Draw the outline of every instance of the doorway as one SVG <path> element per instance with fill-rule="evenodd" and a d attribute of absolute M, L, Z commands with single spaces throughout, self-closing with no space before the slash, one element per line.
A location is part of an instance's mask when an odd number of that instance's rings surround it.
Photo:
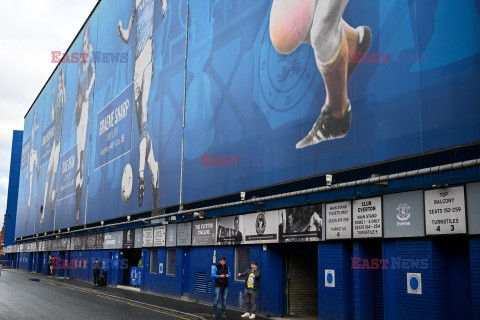
<path fill-rule="evenodd" d="M 293 244 L 282 244 L 281 246 L 284 253 L 284 317 L 305 317 L 318 316 L 318 251 L 316 243 L 297 243 Z"/>
<path fill-rule="evenodd" d="M 131 267 L 138 267 L 139 263 L 142 258 L 142 253 L 141 249 L 123 249 L 123 263 L 121 264 L 123 273 L 123 278 L 122 276 L 123 283 L 120 284 L 122 285 L 126 285 L 126 286 L 130 285 L 130 273 Z"/>

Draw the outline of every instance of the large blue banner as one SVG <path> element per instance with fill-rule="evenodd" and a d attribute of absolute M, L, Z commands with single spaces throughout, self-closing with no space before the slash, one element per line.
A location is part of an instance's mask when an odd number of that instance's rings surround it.
<path fill-rule="evenodd" d="M 251 0 L 223 1 L 102 0 L 99 4 L 25 118 L 16 237 L 105 220 L 178 204 L 182 190 L 184 203 L 433 151 L 478 142 L 480 83 L 477 79 L 480 62 L 480 13 L 478 1 L 378 1 Z"/>
<path fill-rule="evenodd" d="M 103 0 L 96 11 L 100 17 L 98 28 L 97 54 L 101 62 L 97 60 L 91 135 L 92 139 L 92 150 L 90 158 L 86 223 L 152 210 L 178 203 L 180 186 L 181 141 L 185 42 L 185 1 L 127 1 Z M 118 52 L 119 61 L 111 62 Z"/>
<path fill-rule="evenodd" d="M 184 201 L 188 202 L 273 184 L 479 141 L 479 112 L 480 85 L 475 76 L 479 69 L 480 55 L 480 17 L 476 1 L 340 1 L 330 4 L 320 1 L 294 1 L 284 0 L 262 1 L 246 0 L 241 2 L 215 1 L 190 3 L 191 24 L 189 30 L 185 141 Z"/>

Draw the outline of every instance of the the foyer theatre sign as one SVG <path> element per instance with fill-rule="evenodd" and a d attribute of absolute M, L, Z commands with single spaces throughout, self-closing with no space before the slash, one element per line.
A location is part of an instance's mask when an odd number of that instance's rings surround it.
<path fill-rule="evenodd" d="M 349 201 L 330 203 L 326 205 L 326 218 L 327 222 L 326 227 L 326 239 L 348 239 L 352 237 L 351 222 L 351 202 Z"/>
<path fill-rule="evenodd" d="M 466 233 L 466 218 L 465 207 L 464 186 L 458 186 L 458 187 L 430 190 L 424 192 L 425 202 L 425 212 L 426 234 L 428 235 L 443 234 L 461 234 Z"/>
<path fill-rule="evenodd" d="M 377 198 L 362 199 L 353 201 L 353 238 L 363 238 L 382 237 L 382 212 L 381 208 L 382 204 L 381 197 L 375 197 Z"/>
<path fill-rule="evenodd" d="M 205 220 L 194 221 L 192 225 L 192 246 L 202 246 L 215 245 L 216 239 L 216 219 L 211 219 Z"/>

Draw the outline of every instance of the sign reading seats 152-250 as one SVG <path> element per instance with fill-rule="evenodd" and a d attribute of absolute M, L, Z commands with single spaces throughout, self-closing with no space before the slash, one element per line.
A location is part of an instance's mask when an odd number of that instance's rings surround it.
<path fill-rule="evenodd" d="M 428 235 L 441 234 L 451 234 L 466 233 L 466 218 L 465 205 L 464 186 L 459 186 L 455 187 L 425 191 L 424 195 L 425 199 L 425 216 L 426 234 Z"/>

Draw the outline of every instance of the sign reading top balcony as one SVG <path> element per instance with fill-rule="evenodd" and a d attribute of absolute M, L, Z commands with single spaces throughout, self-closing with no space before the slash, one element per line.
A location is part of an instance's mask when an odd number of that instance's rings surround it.
<path fill-rule="evenodd" d="M 465 207 L 464 186 L 455 187 L 425 191 L 424 195 L 425 199 L 425 214 L 426 234 L 428 235 L 445 234 L 462 234 L 466 233 L 466 218 Z"/>
<path fill-rule="evenodd" d="M 326 206 L 326 240 L 337 239 L 348 239 L 352 237 L 351 220 L 351 201 L 343 201 L 345 202 L 329 203 Z"/>

